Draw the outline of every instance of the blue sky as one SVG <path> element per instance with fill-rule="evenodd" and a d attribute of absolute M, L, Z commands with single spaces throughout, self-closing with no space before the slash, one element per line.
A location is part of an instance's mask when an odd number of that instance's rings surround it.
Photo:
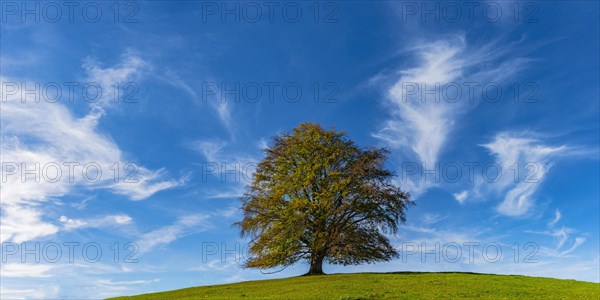
<path fill-rule="evenodd" d="M 1 190 L 2 298 L 98 298 L 220 283 L 301 275 L 308 267 L 301 263 L 274 274 L 240 268 L 246 243 L 232 223 L 241 220 L 239 196 L 272 137 L 307 120 L 344 131 L 360 145 L 389 148 L 388 167 L 397 173 L 396 183 L 411 193 L 418 206 L 408 211 L 408 221 L 392 239 L 403 255 L 392 262 L 346 267 L 325 265 L 325 272 L 394 271 L 464 271 L 542 276 L 600 282 L 599 239 L 599 9 L 597 1 L 513 2 L 446 3 L 401 1 L 281 2 L 270 8 L 261 2 L 159 1 L 117 2 L 75 2 L 72 18 L 63 2 L 3 2 L 0 55 L 2 90 L 2 186 Z"/>

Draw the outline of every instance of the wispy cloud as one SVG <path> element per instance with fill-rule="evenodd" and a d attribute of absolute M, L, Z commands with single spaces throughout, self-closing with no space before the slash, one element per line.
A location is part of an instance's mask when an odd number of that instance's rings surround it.
<path fill-rule="evenodd" d="M 547 236 L 552 237 L 554 245 L 549 247 L 547 246 L 540 247 L 540 251 L 545 255 L 552 257 L 562 257 L 566 256 L 571 253 L 586 242 L 587 238 L 584 236 L 577 236 L 573 238 L 572 235 L 576 235 L 577 231 L 571 228 L 561 227 L 562 228 L 543 231 L 527 231 L 530 233 L 539 234 Z M 564 248 L 568 246 L 568 248 Z"/>
<path fill-rule="evenodd" d="M 414 51 L 420 61 L 420 65 L 414 68 L 404 70 L 399 72 L 401 78 L 388 90 L 388 99 L 393 110 L 393 118 L 387 121 L 382 130 L 375 135 L 384 140 L 392 146 L 409 148 L 416 154 L 421 161 L 431 167 L 436 161 L 442 146 L 445 142 L 453 122 L 453 106 L 437 103 L 432 99 L 427 100 L 417 94 L 408 93 L 408 86 L 419 86 L 423 84 L 432 87 L 441 84 L 446 84 L 456 80 L 461 76 L 466 63 L 460 54 L 466 47 L 464 37 L 445 41 L 439 41 L 417 47 Z"/>
<path fill-rule="evenodd" d="M 231 142 L 227 142 L 222 140 L 198 140 L 188 144 L 189 148 L 195 151 L 203 156 L 205 160 L 201 165 L 202 170 L 203 182 L 207 181 L 208 176 L 217 176 L 220 182 L 226 184 L 216 188 L 202 189 L 207 198 L 237 198 L 242 197 L 246 184 L 250 183 L 254 170 L 259 161 L 258 157 L 246 151 L 236 151 Z M 260 142 L 255 145 L 258 148 L 264 145 Z M 211 171 L 207 170 L 210 165 Z"/>
<path fill-rule="evenodd" d="M 386 97 L 391 113 L 390 118 L 384 122 L 381 129 L 373 135 L 393 148 L 403 150 L 409 159 L 416 159 L 418 163 L 423 163 L 425 168 L 432 169 L 440 156 L 444 145 L 448 142 L 455 123 L 461 115 L 467 112 L 481 100 L 468 92 L 466 83 L 476 83 L 483 85 L 490 82 L 501 83 L 507 79 L 523 66 L 525 59 L 506 57 L 511 45 L 500 46 L 497 41 L 481 46 L 469 46 L 464 36 L 458 35 L 449 38 L 423 43 L 409 49 L 416 59 L 418 65 L 398 71 L 399 77 L 392 86 L 387 89 Z M 408 187 L 413 194 L 418 194 L 434 185 L 430 182 L 407 182 Z M 454 94 L 447 92 L 455 90 Z"/>
<path fill-rule="evenodd" d="M 572 252 L 577 248 L 583 244 L 588 239 L 585 237 L 576 237 L 574 242 L 571 247 L 561 252 L 561 255 L 566 255 Z"/>
<path fill-rule="evenodd" d="M 423 223 L 429 225 L 437 223 L 447 218 L 449 216 L 447 215 L 443 216 L 438 214 L 432 213 L 427 213 L 423 215 L 422 220 Z"/>
<path fill-rule="evenodd" d="M 199 140 L 191 144 L 191 148 L 196 151 L 203 155 L 207 161 L 212 162 L 216 162 L 221 160 L 223 155 L 221 152 L 227 144 L 227 142 L 220 140 Z"/>
<path fill-rule="evenodd" d="M 91 106 L 96 109 L 102 111 L 104 107 L 116 102 L 129 101 L 134 99 L 126 99 L 127 89 L 132 88 L 139 85 L 141 79 L 143 79 L 152 68 L 151 64 L 143 59 L 131 49 L 130 49 L 121 55 L 121 60 L 116 66 L 104 67 L 101 62 L 89 57 L 85 60 L 82 66 L 86 73 L 85 81 L 89 84 L 93 84 L 97 85 L 104 91 L 99 98 L 94 100 Z"/>
<path fill-rule="evenodd" d="M 557 209 L 556 208 L 554 217 L 548 224 L 549 227 L 553 227 L 561 218 L 562 217 L 561 213 L 559 209 Z"/>
<path fill-rule="evenodd" d="M 72 219 L 65 216 L 61 216 L 58 220 L 62 223 L 65 230 L 71 230 L 87 228 L 99 228 L 116 227 L 124 225 L 131 224 L 133 219 L 129 216 L 124 214 L 119 214 L 115 215 L 109 215 L 101 217 L 96 218 L 84 219 Z"/>
<path fill-rule="evenodd" d="M 129 290 L 133 288 L 133 286 L 141 285 L 145 285 L 161 281 L 159 279 L 147 280 L 141 280 L 119 281 L 115 281 L 111 279 L 98 279 L 93 282 L 94 286 L 110 291 L 124 291 Z"/>
<path fill-rule="evenodd" d="M 461 204 L 463 204 L 467 198 L 469 193 L 468 190 L 466 190 L 459 193 L 453 193 L 453 195 L 456 201 L 457 201 Z"/>
<path fill-rule="evenodd" d="M 34 288 L 9 288 L 4 286 L 0 286 L 0 298 L 5 299 L 52 299 L 57 298 L 56 294 L 57 295 L 60 289 L 59 285 L 47 284 L 43 285 L 39 285 Z"/>
<path fill-rule="evenodd" d="M 211 90 L 211 94 L 204 91 L 205 95 L 197 91 L 198 88 L 190 84 L 179 76 L 177 73 L 171 70 L 167 70 L 164 74 L 165 82 L 175 87 L 180 89 L 189 95 L 196 105 L 209 105 L 216 114 L 221 123 L 229 133 L 233 140 L 236 136 L 236 125 L 232 116 L 233 107 L 229 103 L 231 99 L 222 98 L 220 95 L 220 86 L 213 81 L 204 81 L 207 83 L 211 82 L 211 86 L 216 90 Z"/>
<path fill-rule="evenodd" d="M 511 132 L 501 132 L 495 136 L 492 142 L 482 145 L 494 155 L 499 166 L 503 170 L 505 174 L 499 177 L 498 182 L 486 183 L 483 189 L 490 188 L 505 195 L 503 200 L 497 208 L 498 212 L 504 215 L 511 216 L 520 216 L 526 214 L 533 205 L 534 201 L 533 196 L 544 180 L 546 175 L 553 165 L 552 161 L 559 155 L 563 154 L 568 151 L 568 147 L 563 145 L 559 146 L 552 146 L 546 145 L 534 138 L 530 137 L 526 134 Z M 509 174 L 509 170 L 515 170 L 520 176 L 516 177 Z"/>
<path fill-rule="evenodd" d="M 1 276 L 6 278 L 17 277 L 42 278 L 52 277 L 49 272 L 56 267 L 51 264 L 35 264 L 13 263 L 3 263 L 0 272 Z"/>
<path fill-rule="evenodd" d="M 541 251 L 546 255 L 554 257 L 563 257 L 571 253 L 585 242 L 587 238 L 576 230 L 572 228 L 565 227 L 555 228 L 555 225 L 561 220 L 562 216 L 559 210 L 557 208 L 553 218 L 547 225 L 547 230 L 541 231 L 526 231 L 529 233 L 538 234 L 553 237 L 554 247 L 541 247 Z M 570 248 L 564 249 L 567 244 L 571 244 Z M 579 235 L 573 239 L 571 235 Z"/>
<path fill-rule="evenodd" d="M 119 146 L 108 136 L 98 130 L 97 126 L 103 114 L 103 110 L 97 106 L 92 106 L 91 111 L 82 117 L 76 117 L 64 104 L 45 101 L 25 101 L 17 94 L 3 95 L 3 114 L 1 122 L 3 142 L 1 146 L 3 166 L 11 165 L 10 175 L 4 176 L 0 190 L 2 201 L 1 242 L 10 241 L 21 242 L 56 233 L 59 228 L 47 220 L 43 220 L 44 208 L 40 204 L 63 196 L 80 187 L 106 188 L 135 200 L 145 199 L 160 191 L 178 186 L 185 182 L 181 179 L 164 180 L 167 174 L 163 169 L 151 170 L 135 164 L 136 173 L 133 179 L 127 181 L 120 177 L 116 180 L 110 171 L 116 163 L 119 168 L 128 164 L 130 160 L 125 158 Z M 95 80 L 104 84 L 126 80 L 135 74 L 144 65 L 143 61 L 130 54 L 126 54 L 126 61 L 114 67 L 100 68 L 89 62 L 85 63 L 89 80 Z M 104 173 L 84 171 L 84 166 L 91 164 Z M 35 170 L 36 176 L 26 175 L 24 169 Z M 1 82 L 15 82 L 9 78 L 1 77 Z M 50 165 L 50 171 L 43 172 Z"/>
<path fill-rule="evenodd" d="M 179 238 L 188 234 L 204 231 L 210 227 L 207 221 L 209 217 L 208 215 L 196 214 L 194 215 L 189 215 L 181 217 L 173 224 L 154 230 L 142 235 L 136 243 L 139 247 L 139 255 L 146 253 L 157 247 L 169 244 Z"/>
<path fill-rule="evenodd" d="M 31 240 L 40 237 L 55 234 L 59 229 L 53 224 L 43 220 L 43 210 L 36 204 L 31 205 L 24 203 L 8 203 L 10 198 L 2 196 L 2 216 L 0 226 L 1 230 L 0 235 L 0 242 L 14 242 L 19 243 Z"/>

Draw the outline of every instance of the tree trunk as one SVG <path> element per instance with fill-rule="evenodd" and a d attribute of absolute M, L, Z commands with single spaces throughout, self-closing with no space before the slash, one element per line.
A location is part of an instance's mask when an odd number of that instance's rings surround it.
<path fill-rule="evenodd" d="M 324 275 L 323 269 L 322 268 L 324 257 L 324 255 L 316 255 L 311 258 L 309 273 L 305 274 L 306 275 Z"/>

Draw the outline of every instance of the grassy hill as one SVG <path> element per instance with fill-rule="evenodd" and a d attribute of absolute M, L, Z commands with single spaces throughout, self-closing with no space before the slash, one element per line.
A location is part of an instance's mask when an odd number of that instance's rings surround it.
<path fill-rule="evenodd" d="M 229 284 L 194 287 L 179 290 L 111 299 L 132 299 L 136 300 L 155 299 L 296 299 L 411 299 L 415 298 L 428 299 L 439 299 L 472 297 L 493 299 L 512 298 L 537 299 L 600 299 L 600 284 L 570 280 L 508 275 L 494 275 L 470 273 L 421 273 L 404 272 L 400 273 L 376 273 L 336 274 L 320 276 L 306 276 L 282 279 L 252 281 Z"/>

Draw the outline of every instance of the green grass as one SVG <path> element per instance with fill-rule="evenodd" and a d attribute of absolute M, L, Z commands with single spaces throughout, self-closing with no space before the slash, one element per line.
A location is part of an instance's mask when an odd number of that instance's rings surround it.
<path fill-rule="evenodd" d="M 195 287 L 171 291 L 127 297 L 111 298 L 116 299 L 151 300 L 150 299 L 309 299 L 326 299 L 347 300 L 354 299 L 447 299 L 466 298 L 509 299 L 515 298 L 532 299 L 600 299 L 600 284 L 596 283 L 523 276 L 478 274 L 472 273 L 420 273 L 404 272 L 402 273 L 376 273 L 336 274 L 320 276 L 306 276 L 282 279 L 252 281 L 229 284 Z"/>

